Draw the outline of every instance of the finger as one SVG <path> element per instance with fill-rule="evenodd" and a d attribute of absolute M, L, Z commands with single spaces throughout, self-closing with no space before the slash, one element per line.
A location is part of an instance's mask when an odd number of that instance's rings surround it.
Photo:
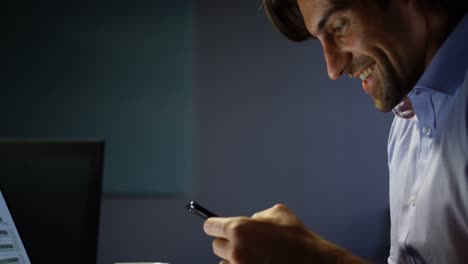
<path fill-rule="evenodd" d="M 273 218 L 278 217 L 282 215 L 291 213 L 291 212 L 288 207 L 282 204 L 276 204 L 270 208 L 267 209 L 256 213 L 252 215 L 252 218 L 256 219 L 265 218 Z"/>
<path fill-rule="evenodd" d="M 256 220 L 265 221 L 277 224 L 286 225 L 299 225 L 303 226 L 303 224 L 295 214 L 286 206 L 282 204 L 277 204 L 272 207 L 263 211 L 261 211 L 252 215 L 252 219 Z"/>
<path fill-rule="evenodd" d="M 206 220 L 205 221 L 203 227 L 204 231 L 207 235 L 215 237 L 219 237 L 227 239 L 229 239 L 232 233 L 231 231 L 232 227 L 236 225 L 244 219 L 247 219 L 244 217 L 232 217 L 228 218 L 216 217 L 211 217 Z"/>
<path fill-rule="evenodd" d="M 214 240 L 213 241 L 212 245 L 214 254 L 219 257 L 225 260 L 226 259 L 228 258 L 229 247 L 230 245 L 229 241 L 223 238 L 218 238 Z"/>
<path fill-rule="evenodd" d="M 215 217 L 211 217 L 206 220 L 205 221 L 203 227 L 205 233 L 210 236 L 216 237 L 227 238 L 226 233 L 225 235 L 224 227 L 230 220 L 230 218 Z"/>

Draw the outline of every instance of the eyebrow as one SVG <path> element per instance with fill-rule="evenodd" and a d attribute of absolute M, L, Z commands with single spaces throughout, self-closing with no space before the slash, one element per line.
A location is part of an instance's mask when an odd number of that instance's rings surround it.
<path fill-rule="evenodd" d="M 320 20 L 318 24 L 317 23 L 316 32 L 318 33 L 322 32 L 330 17 L 334 14 L 345 9 L 346 6 L 344 5 L 336 5 L 326 10 L 323 16 Z"/>

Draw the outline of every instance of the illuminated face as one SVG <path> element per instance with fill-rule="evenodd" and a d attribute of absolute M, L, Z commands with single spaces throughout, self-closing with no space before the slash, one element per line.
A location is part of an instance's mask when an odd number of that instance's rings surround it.
<path fill-rule="evenodd" d="M 413 1 L 390 1 L 389 5 L 384 7 L 377 4 L 375 0 L 297 0 L 307 28 L 311 34 L 321 42 L 329 76 L 334 80 L 346 73 L 362 82 L 362 86 L 365 92 L 373 98 L 376 108 L 381 111 L 390 111 L 401 101 L 417 82 L 427 64 L 427 33 L 424 19 L 414 5 Z"/>

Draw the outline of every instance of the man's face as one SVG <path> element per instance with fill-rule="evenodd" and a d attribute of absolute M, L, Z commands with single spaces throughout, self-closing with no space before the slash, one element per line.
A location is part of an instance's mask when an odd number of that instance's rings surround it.
<path fill-rule="evenodd" d="M 426 33 L 422 17 L 418 14 L 413 6 L 402 6 L 414 1 L 390 1 L 389 5 L 385 7 L 376 4 L 374 0 L 298 0 L 298 4 L 309 32 L 321 42 L 329 76 L 333 81 L 343 74 L 347 74 L 361 81 L 364 91 L 373 98 L 376 108 L 381 111 L 390 111 L 402 100 L 415 84 L 423 72 L 426 64 L 425 39 Z"/>

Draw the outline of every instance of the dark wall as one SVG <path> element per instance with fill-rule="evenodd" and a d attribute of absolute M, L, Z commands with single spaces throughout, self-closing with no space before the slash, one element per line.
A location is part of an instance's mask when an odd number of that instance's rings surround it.
<path fill-rule="evenodd" d="M 249 215 L 279 202 L 289 205 L 312 230 L 366 258 L 384 264 L 389 249 L 388 182 L 386 154 L 387 135 L 392 115 L 378 112 L 360 86 L 360 82 L 346 77 L 334 82 L 328 79 L 319 43 L 311 42 L 296 44 L 287 41 L 273 29 L 263 12 L 259 11 L 260 1 L 197 1 L 195 8 L 195 48 L 193 104 L 193 192 L 181 197 L 125 197 L 107 196 L 103 202 L 99 264 L 112 263 L 118 261 L 163 261 L 180 264 L 203 263 L 218 263 L 211 251 L 211 239 L 202 234 L 202 220 L 185 213 L 184 204 L 191 199 L 198 200 L 221 216 Z"/>
<path fill-rule="evenodd" d="M 3 68 L 0 86 L 0 118 L 2 122 L 0 137 L 57 138 L 101 138 L 106 140 L 105 172 L 103 185 L 106 192 L 154 193 L 176 193 L 190 190 L 191 170 L 191 111 L 193 27 L 191 1 L 166 2 L 147 0 L 130 1 L 126 0 L 69 0 L 65 1 L 49 0 L 40 1 L 28 0 L 19 1 L 9 0 L 3 10 L 1 51 L 3 55 L 0 64 Z"/>

